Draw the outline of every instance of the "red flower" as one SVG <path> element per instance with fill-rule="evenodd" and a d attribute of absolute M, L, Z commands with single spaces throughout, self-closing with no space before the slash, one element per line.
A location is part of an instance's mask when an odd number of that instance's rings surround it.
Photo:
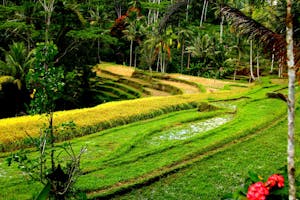
<path fill-rule="evenodd" d="M 262 182 L 258 182 L 253 184 L 248 188 L 248 192 L 247 195 L 248 200 L 265 200 L 267 195 L 269 195 L 269 191 L 267 187 Z"/>
<path fill-rule="evenodd" d="M 271 176 L 270 176 L 267 181 L 266 184 L 267 186 L 271 188 L 275 186 L 278 186 L 276 187 L 280 188 L 284 187 L 284 177 L 280 175 L 276 174 L 275 174 Z"/>

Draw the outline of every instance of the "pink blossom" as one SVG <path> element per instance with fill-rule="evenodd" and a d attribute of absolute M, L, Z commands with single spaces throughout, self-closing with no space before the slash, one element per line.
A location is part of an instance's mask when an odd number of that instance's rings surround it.
<path fill-rule="evenodd" d="M 267 187 L 262 182 L 258 182 L 253 184 L 248 188 L 248 191 L 247 196 L 248 200 L 265 200 L 267 195 L 269 195 L 269 191 Z"/>
<path fill-rule="evenodd" d="M 274 186 L 278 186 L 276 187 L 280 188 L 284 187 L 284 177 L 280 175 L 276 174 L 275 174 L 271 176 L 270 176 L 267 181 L 266 184 L 268 187 L 273 188 Z"/>

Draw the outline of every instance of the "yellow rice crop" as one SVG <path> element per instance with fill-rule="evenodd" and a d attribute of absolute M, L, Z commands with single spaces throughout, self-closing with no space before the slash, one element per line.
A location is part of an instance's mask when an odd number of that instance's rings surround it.
<path fill-rule="evenodd" d="M 201 77 L 192 76 L 180 74 L 169 74 L 170 77 L 174 78 L 181 79 L 193 82 L 199 83 L 207 88 L 215 88 L 219 89 L 224 87 L 225 85 L 229 84 L 233 84 L 234 82 L 220 80 L 214 79 L 212 79 Z M 239 84 L 243 85 L 240 83 L 239 83 Z"/>
<path fill-rule="evenodd" d="M 103 69 L 104 69 L 113 73 L 116 74 L 128 77 L 131 77 L 133 73 L 135 70 L 135 68 L 134 67 L 130 67 L 122 65 L 115 64 L 113 63 L 108 63 L 104 62 L 100 64 L 99 63 L 96 67 L 96 70 Z"/>
<path fill-rule="evenodd" d="M 54 117 L 54 123 L 59 124 L 65 122 L 73 121 L 77 127 L 91 127 L 104 122 L 110 123 L 117 120 L 121 120 L 145 114 L 168 107 L 179 105 L 186 103 L 198 102 L 209 97 L 214 98 L 219 98 L 221 97 L 226 98 L 232 95 L 232 91 L 222 91 L 222 93 L 208 94 L 191 94 L 163 97 L 152 97 L 130 100 L 114 102 L 110 102 L 96 106 L 96 107 L 55 112 Z M 0 144 L 10 144 L 21 140 L 27 137 L 26 133 L 34 137 L 38 136 L 40 128 L 46 123 L 46 118 L 39 115 L 34 116 L 24 116 L 4 119 L 0 119 Z"/>

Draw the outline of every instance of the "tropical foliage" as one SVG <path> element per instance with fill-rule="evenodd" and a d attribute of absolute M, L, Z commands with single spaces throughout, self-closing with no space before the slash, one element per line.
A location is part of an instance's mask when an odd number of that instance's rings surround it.
<path fill-rule="evenodd" d="M 59 50 L 54 65 L 63 67 L 66 86 L 64 95 L 57 100 L 58 110 L 92 106 L 103 102 L 100 97 L 99 90 L 95 84 L 95 74 L 91 72 L 91 66 L 102 61 L 111 61 L 153 71 L 170 72 L 180 72 L 193 75 L 220 78 L 247 79 L 251 75 L 253 80 L 263 74 L 278 72 L 280 77 L 287 71 L 284 62 L 285 41 L 283 36 L 285 31 L 284 24 L 285 2 L 263 1 L 228 1 L 216 2 L 189 0 L 173 1 L 169 0 L 115 1 L 101 0 L 77 1 L 63 1 L 57 0 L 47 4 L 35 3 L 35 1 L 4 1 L 0 7 L 2 13 L 0 31 L 0 42 L 3 50 L 0 54 L 2 75 L 12 75 L 18 83 L 18 87 L 26 88 L 22 79 L 27 72 L 32 60 L 31 52 L 35 47 L 36 43 L 46 40 L 53 41 Z M 299 1 L 293 5 L 295 45 L 296 52 L 298 52 L 299 36 Z M 18 95 L 19 109 L 11 111 L 12 115 L 26 111 L 21 108 L 28 99 L 29 91 L 22 90 Z M 299 53 L 296 53 L 296 64 L 299 65 Z M 238 34 L 232 34 L 234 29 L 238 30 Z M 46 16 L 47 23 L 43 23 Z M 264 43 L 263 47 L 257 43 Z"/>

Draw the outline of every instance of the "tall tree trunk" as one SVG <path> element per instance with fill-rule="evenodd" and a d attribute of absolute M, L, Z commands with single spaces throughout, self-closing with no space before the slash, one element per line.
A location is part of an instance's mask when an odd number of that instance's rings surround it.
<path fill-rule="evenodd" d="M 237 40 L 237 44 L 238 56 L 238 62 L 236 67 L 235 65 L 234 74 L 233 80 L 236 80 L 237 71 L 237 67 L 239 67 L 241 62 L 241 55 L 242 53 L 240 47 L 239 43 L 240 45 L 240 40 L 238 36 Z"/>
<path fill-rule="evenodd" d="M 160 56 L 161 58 L 160 53 L 159 51 L 157 58 L 156 71 L 157 72 L 158 72 L 160 61 Z"/>
<path fill-rule="evenodd" d="M 275 57 L 274 53 L 272 53 L 271 64 L 270 74 L 271 73 L 273 73 L 274 65 L 274 61 Z"/>
<path fill-rule="evenodd" d="M 253 41 L 251 38 L 250 43 L 250 58 L 249 63 L 250 71 L 250 75 L 252 80 L 256 80 L 255 79 L 253 72 Z"/>
<path fill-rule="evenodd" d="M 204 16 L 206 4 L 207 0 L 204 0 L 202 10 L 200 22 L 200 26 L 201 28 L 204 20 Z"/>
<path fill-rule="evenodd" d="M 189 13 L 189 6 L 190 0 L 187 0 L 186 14 L 186 20 L 188 23 Z"/>
<path fill-rule="evenodd" d="M 137 62 L 137 47 L 135 47 L 134 56 L 134 68 L 136 68 Z"/>
<path fill-rule="evenodd" d="M 188 53 L 188 58 L 187 65 L 187 69 L 191 68 L 190 67 L 190 63 L 191 53 Z"/>
<path fill-rule="evenodd" d="M 148 25 L 148 27 L 151 23 L 152 25 L 152 21 L 151 14 L 152 16 L 152 11 L 150 8 L 148 12 L 148 18 L 147 16 L 148 21 L 147 19 Z"/>
<path fill-rule="evenodd" d="M 158 19 L 159 15 L 159 10 L 157 10 L 155 19 L 155 23 Z M 159 0 L 157 2 L 159 6 L 161 1 Z"/>
<path fill-rule="evenodd" d="M 278 72 L 278 77 L 281 78 L 282 76 L 283 70 L 282 59 L 281 57 L 279 61 Z"/>
<path fill-rule="evenodd" d="M 220 44 L 224 43 L 223 42 L 223 29 L 224 17 L 222 14 L 221 18 L 220 27 Z"/>
<path fill-rule="evenodd" d="M 100 50 L 100 40 L 98 37 L 97 42 L 97 53 L 98 63 L 101 63 Z"/>
<path fill-rule="evenodd" d="M 45 30 L 45 43 L 48 43 L 49 41 L 49 32 L 51 21 L 51 17 L 54 10 L 54 6 L 55 0 L 43 0 L 45 1 L 39 0 L 40 3 L 44 9 L 45 13 L 45 24 L 46 22 L 45 27 L 46 25 Z"/>
<path fill-rule="evenodd" d="M 274 67 L 275 54 L 274 51 L 275 53 L 275 48 L 273 47 L 272 51 L 271 62 L 271 66 L 270 73 L 273 73 Z"/>
<path fill-rule="evenodd" d="M 133 40 L 130 40 L 130 61 L 129 66 L 132 66 L 132 62 L 133 52 Z"/>
<path fill-rule="evenodd" d="M 207 17 L 207 13 L 209 1 L 207 0 L 206 1 L 205 9 L 204 16 L 204 21 L 206 21 Z"/>
<path fill-rule="evenodd" d="M 291 9 L 292 9 L 292 0 L 287 0 L 287 6 L 286 27 L 286 31 L 287 53 L 287 61 L 289 81 L 288 92 L 288 102 L 287 100 L 288 106 L 288 144 L 287 151 L 288 155 L 287 159 L 288 165 L 289 192 L 289 200 L 296 200 L 295 174 L 295 163 L 294 159 L 295 153 L 295 144 L 294 140 L 295 124 L 295 83 L 296 75 L 294 59 L 293 44 L 293 25 Z"/>
<path fill-rule="evenodd" d="M 185 41 L 183 38 L 182 43 L 181 56 L 181 66 L 180 71 L 182 74 L 183 70 L 183 65 L 184 55 L 185 45 Z"/>
<path fill-rule="evenodd" d="M 122 6 L 120 2 L 117 2 L 120 0 L 114 0 L 115 8 L 114 6 L 117 16 L 117 18 L 120 18 L 122 15 Z"/>
<path fill-rule="evenodd" d="M 259 73 L 260 75 L 259 61 L 259 52 L 257 48 L 257 55 L 256 59 L 257 63 L 256 65 L 257 73 L 257 78 L 259 81 L 260 76 Z"/>
<path fill-rule="evenodd" d="M 164 60 L 163 55 L 164 57 L 163 50 L 162 48 L 161 52 L 160 65 L 160 71 L 163 72 L 163 64 Z"/>

